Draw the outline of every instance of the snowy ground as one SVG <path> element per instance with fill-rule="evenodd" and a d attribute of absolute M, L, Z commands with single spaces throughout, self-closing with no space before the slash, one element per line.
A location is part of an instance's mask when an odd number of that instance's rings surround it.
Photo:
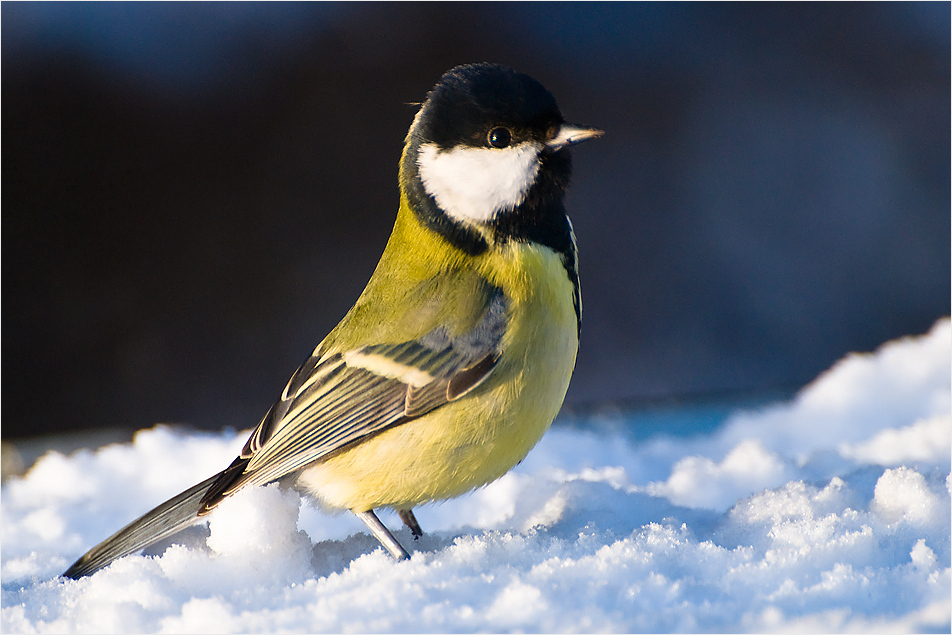
<path fill-rule="evenodd" d="M 275 486 L 242 491 L 211 516 L 209 537 L 196 530 L 158 557 L 130 556 L 89 578 L 73 582 L 56 577 L 81 553 L 148 508 L 229 464 L 247 433 L 195 434 L 160 427 L 139 432 L 133 442 L 72 454 L 48 454 L 23 478 L 10 481 L 2 488 L 2 632 L 199 632 L 646 631 L 949 632 L 952 619 L 950 572 L 950 463 L 952 459 L 952 328 L 944 319 L 926 336 L 888 343 L 873 354 L 848 356 L 788 402 L 732 415 L 707 434 L 637 436 L 640 415 L 556 426 L 520 466 L 499 481 L 467 497 L 416 511 L 428 534 L 414 543 L 405 529 L 397 535 L 414 554 L 410 561 L 396 564 L 351 516 L 326 517 Z M 679 415 L 688 430 L 698 413 L 688 409 Z M 382 514 L 383 521 L 396 529 L 396 515 Z"/>

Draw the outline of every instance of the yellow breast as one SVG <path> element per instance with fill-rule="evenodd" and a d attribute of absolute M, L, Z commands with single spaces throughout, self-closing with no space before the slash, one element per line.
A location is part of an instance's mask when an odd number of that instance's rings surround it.
<path fill-rule="evenodd" d="M 544 246 L 510 242 L 478 259 L 479 273 L 506 293 L 510 303 L 510 323 L 503 340 L 501 357 L 491 376 L 480 386 L 460 399 L 421 417 L 385 431 L 304 470 L 298 482 L 328 506 L 363 511 L 384 506 L 407 509 L 421 503 L 457 496 L 499 478 L 524 458 L 548 428 L 560 408 L 574 368 L 578 344 L 577 319 L 573 302 L 574 288 L 557 254 Z"/>

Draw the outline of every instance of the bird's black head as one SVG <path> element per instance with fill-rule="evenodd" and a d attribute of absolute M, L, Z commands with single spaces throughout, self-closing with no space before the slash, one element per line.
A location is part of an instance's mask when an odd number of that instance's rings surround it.
<path fill-rule="evenodd" d="M 601 134 L 596 130 L 566 124 L 553 96 L 537 80 L 504 66 L 485 63 L 459 66 L 447 72 L 432 89 L 410 128 L 401 168 L 401 184 L 415 213 L 425 224 L 471 255 L 483 252 L 490 244 L 513 240 L 535 241 L 574 259 L 574 244 L 562 200 L 569 181 L 572 164 L 566 147 Z"/>
<path fill-rule="evenodd" d="M 422 138 L 444 150 L 449 150 L 460 145 L 478 148 L 502 148 L 533 140 L 542 143 L 553 136 L 564 120 L 554 98 L 549 91 L 533 78 L 507 67 L 483 63 L 456 67 L 445 74 L 429 94 L 414 131 Z"/>

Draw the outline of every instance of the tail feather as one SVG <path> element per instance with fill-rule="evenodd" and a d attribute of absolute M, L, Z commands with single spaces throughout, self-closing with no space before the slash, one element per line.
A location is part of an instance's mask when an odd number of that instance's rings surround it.
<path fill-rule="evenodd" d="M 219 473 L 170 499 L 118 531 L 78 559 L 62 576 L 75 579 L 92 574 L 117 559 L 135 552 L 173 534 L 197 521 L 199 512 L 202 508 L 201 501 L 207 492 L 223 473 Z"/>

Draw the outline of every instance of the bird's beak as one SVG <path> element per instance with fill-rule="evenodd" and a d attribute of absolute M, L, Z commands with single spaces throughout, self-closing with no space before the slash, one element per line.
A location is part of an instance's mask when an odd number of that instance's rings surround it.
<path fill-rule="evenodd" d="M 553 138 L 546 142 L 545 146 L 547 150 L 554 152 L 566 147 L 575 145 L 584 141 L 602 136 L 604 132 L 598 129 L 571 124 L 563 123 Z"/>

